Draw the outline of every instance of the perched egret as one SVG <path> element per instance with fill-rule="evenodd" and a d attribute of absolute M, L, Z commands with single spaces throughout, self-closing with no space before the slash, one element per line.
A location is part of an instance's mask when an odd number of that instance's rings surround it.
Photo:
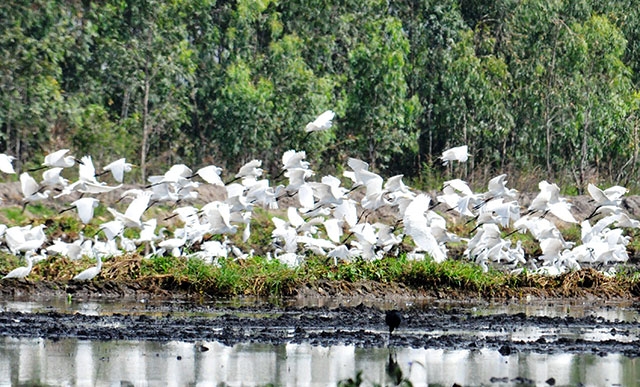
<path fill-rule="evenodd" d="M 32 256 L 36 253 L 33 251 L 29 251 L 25 254 L 25 258 L 27 262 L 27 266 L 15 268 L 3 277 L 1 278 L 4 279 L 14 278 L 17 279 L 22 279 L 29 275 L 32 269 L 33 261 Z"/>
<path fill-rule="evenodd" d="M 89 268 L 85 270 L 73 277 L 73 280 L 78 281 L 86 281 L 91 280 L 98 275 L 101 269 L 102 265 L 101 255 L 100 257 L 99 253 L 96 257 L 97 261 L 97 265 Z"/>

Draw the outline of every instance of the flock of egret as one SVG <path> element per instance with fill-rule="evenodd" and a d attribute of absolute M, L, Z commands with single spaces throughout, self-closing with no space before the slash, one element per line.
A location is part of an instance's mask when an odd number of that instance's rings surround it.
<path fill-rule="evenodd" d="M 317 180 L 304 151 L 289 150 L 282 155 L 282 184 L 274 184 L 264 177 L 260 159 L 250 161 L 225 183 L 222 178 L 222 169 L 214 165 L 205 166 L 195 171 L 183 164 L 174 165 L 163 175 L 149 177 L 146 188 L 122 190 L 123 177 L 133 166 L 123 158 L 102 167 L 102 173 L 97 173 L 90 155 L 77 159 L 63 148 L 46 156 L 42 165 L 42 179 L 38 180 L 32 175 L 37 169 L 22 173 L 20 180 L 25 203 L 54 199 L 65 201 L 84 224 L 91 222 L 102 194 L 121 189 L 121 200 L 130 201 L 124 213 L 108 206 L 112 219 L 99 225 L 101 232 L 91 237 L 80 236 L 78 240 L 47 240 L 43 226 L 0 226 L 0 243 L 14 255 L 24 254 L 28 265 L 11 271 L 5 278 L 25 278 L 35 263 L 57 253 L 73 260 L 86 256 L 97 260 L 97 264 L 76 276 L 75 280 L 89 280 L 99 274 L 103 259 L 134 251 L 147 251 L 149 257 L 167 254 L 196 258 L 215 265 L 221 257 L 239 259 L 252 255 L 254 251 L 243 251 L 226 236 L 240 232 L 245 243 L 250 237 L 254 208 L 259 207 L 272 211 L 272 244 L 265 255 L 291 266 L 300 265 L 308 254 L 326 256 L 335 263 L 359 258 L 373 260 L 395 255 L 412 246 L 408 259 L 424 259 L 427 255 L 439 263 L 448 258 L 448 243 L 465 243 L 464 256 L 486 268 L 495 263 L 505 265 L 515 271 L 525 268 L 539 273 L 556 274 L 590 265 L 619 263 L 628 260 L 626 245 L 630 242 L 623 229 L 640 227 L 640 222 L 629 217 L 620 206 L 626 188 L 617 186 L 602 190 L 590 184 L 588 190 L 596 204 L 593 214 L 580 222 L 582 234 L 579 244 L 565 240 L 556 222 L 579 223 L 572 214 L 570 202 L 561 196 L 558 185 L 542 181 L 539 185 L 540 192 L 526 209 L 518 203 L 518 191 L 507 187 L 506 174 L 490 179 L 487 191 L 475 192 L 461 179 L 445 181 L 440 194 L 434 198 L 405 186 L 400 175 L 386 179 L 371 171 L 367 162 L 351 158 L 342 179 L 328 175 Z M 172 203 L 179 225 L 168 238 L 157 218 L 144 216 L 147 210 L 154 203 Z M 199 207 L 189 204 L 198 194 L 197 187 L 207 184 L 224 187 L 225 199 L 212 201 Z M 512 243 L 514 232 L 529 233 L 539 242 L 541 255 L 527 257 L 520 242 Z M 328 110 L 304 128 L 310 134 L 330 127 L 335 113 Z M 444 163 L 465 162 L 468 156 L 467 146 L 446 150 L 441 157 Z M 474 222 L 473 230 L 466 238 L 448 230 L 448 222 Z M 12 156 L 1 154 L 0 171 L 13 174 Z M 109 171 L 117 185 L 110 185 L 98 179 Z M 71 182 L 64 177 L 75 173 L 68 170 L 77 166 L 77 179 Z M 290 197 L 295 204 L 282 209 L 283 197 Z M 127 238 L 124 232 L 129 229 L 136 229 L 137 238 Z M 211 235 L 223 235 L 214 240 Z"/>

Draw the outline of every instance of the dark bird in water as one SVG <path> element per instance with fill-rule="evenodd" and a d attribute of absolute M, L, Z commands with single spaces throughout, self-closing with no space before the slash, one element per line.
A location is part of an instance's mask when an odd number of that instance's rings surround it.
<path fill-rule="evenodd" d="M 386 311 L 385 322 L 388 325 L 389 329 L 389 334 L 391 335 L 394 330 L 399 326 L 402 321 L 402 317 L 401 313 L 397 310 L 388 310 L 390 311 Z"/>

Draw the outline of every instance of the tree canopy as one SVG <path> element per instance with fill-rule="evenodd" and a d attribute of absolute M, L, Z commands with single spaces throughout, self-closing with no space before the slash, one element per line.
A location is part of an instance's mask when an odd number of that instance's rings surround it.
<path fill-rule="evenodd" d="M 311 162 L 326 173 L 345 163 L 348 157 L 362 158 L 379 172 L 417 178 L 430 171 L 447 173 L 437 158 L 445 148 L 468 144 L 471 158 L 459 174 L 471 180 L 498 170 L 514 174 L 535 174 L 574 184 L 580 191 L 590 182 L 605 180 L 637 186 L 640 65 L 640 11 L 628 0 L 597 1 L 591 0 L 407 1 L 245 0 L 229 1 L 199 0 L 11 1 L 0 4 L 0 143 L 5 153 L 16 156 L 16 168 L 38 164 L 46 153 L 65 147 L 79 155 L 90 154 L 103 161 L 124 157 L 140 166 L 137 181 L 176 162 L 197 166 L 214 164 L 232 171 L 250 159 L 263 159 L 265 169 L 275 175 L 280 169 L 278 156 L 288 149 L 306 150 Z M 304 125 L 329 108 L 337 113 L 330 131 L 305 134 Z"/>

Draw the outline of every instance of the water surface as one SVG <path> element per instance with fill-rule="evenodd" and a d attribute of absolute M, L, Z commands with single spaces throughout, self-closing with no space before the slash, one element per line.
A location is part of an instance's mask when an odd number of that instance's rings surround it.
<path fill-rule="evenodd" d="M 364 349 L 351 346 L 322 347 L 305 344 L 270 345 L 245 343 L 230 347 L 214 342 L 196 343 L 174 342 L 122 341 L 99 342 L 70 339 L 55 341 L 40 339 L 18 339 L 5 337 L 0 339 L 0 385 L 36 384 L 55 385 L 129 385 L 142 386 L 157 385 L 180 386 L 244 385 L 251 386 L 272 384 L 291 386 L 319 386 L 336 385 L 339 381 L 354 377 L 359 370 L 367 384 L 391 384 L 391 374 L 410 381 L 416 386 L 450 386 L 456 383 L 467 386 L 492 385 L 513 385 L 523 381 L 545 386 L 552 378 L 556 385 L 623 386 L 640 384 L 640 361 L 616 354 L 601 356 L 590 354 L 550 354 L 518 353 L 505 356 L 494 350 L 456 350 L 397 348 Z"/>

